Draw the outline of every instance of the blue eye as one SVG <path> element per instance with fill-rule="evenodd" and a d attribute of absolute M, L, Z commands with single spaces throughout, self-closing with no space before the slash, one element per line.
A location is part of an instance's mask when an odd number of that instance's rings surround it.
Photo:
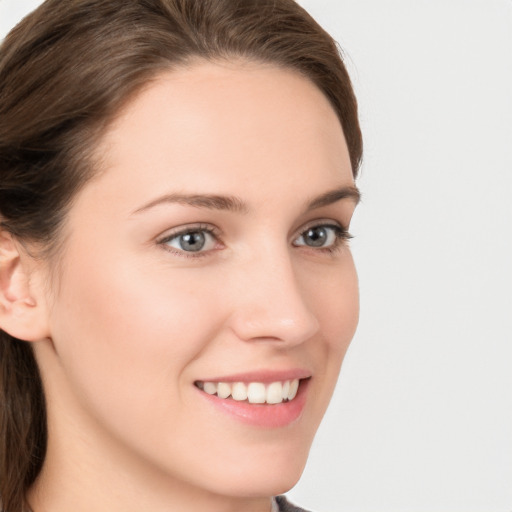
<path fill-rule="evenodd" d="M 191 228 L 169 236 L 160 242 L 161 243 L 181 252 L 194 253 L 204 252 L 215 248 L 216 239 L 212 232 L 207 229 L 201 228 Z"/>
<path fill-rule="evenodd" d="M 309 227 L 304 231 L 293 241 L 293 245 L 298 246 L 308 246 L 306 247 L 325 249 L 336 248 L 341 242 L 350 238 L 350 236 L 344 228 L 336 225 L 320 225 Z"/>

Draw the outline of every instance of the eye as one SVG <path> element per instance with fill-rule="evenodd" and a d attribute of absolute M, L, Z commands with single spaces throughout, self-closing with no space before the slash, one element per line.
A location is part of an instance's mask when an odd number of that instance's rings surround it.
<path fill-rule="evenodd" d="M 309 227 L 304 231 L 293 241 L 293 245 L 298 246 L 306 246 L 312 248 L 325 249 L 329 250 L 337 248 L 341 243 L 347 240 L 351 237 L 347 230 L 338 225 L 330 225 L 324 224 Z"/>
<path fill-rule="evenodd" d="M 159 243 L 176 252 L 181 253 L 200 253 L 212 250 L 216 247 L 218 241 L 216 236 L 210 228 L 202 227 L 191 227 L 168 235 L 166 237 L 159 241 Z"/>

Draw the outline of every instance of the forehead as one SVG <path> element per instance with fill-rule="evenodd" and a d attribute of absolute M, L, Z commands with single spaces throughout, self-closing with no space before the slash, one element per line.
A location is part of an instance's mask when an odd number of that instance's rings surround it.
<path fill-rule="evenodd" d="M 228 194 L 230 189 L 241 184 L 250 185 L 255 190 L 278 178 L 292 185 L 298 180 L 309 182 L 312 187 L 320 180 L 322 188 L 352 182 L 351 166 L 341 125 L 329 102 L 316 86 L 296 72 L 268 65 L 248 62 L 208 63 L 202 62 L 160 75 L 126 106 L 105 134 L 98 149 L 102 167 L 110 178 L 146 190 L 148 194 L 161 193 L 161 187 L 168 187 L 181 192 L 190 192 L 200 182 L 203 191 L 216 193 L 220 184 Z M 152 174 L 153 183 L 148 183 L 147 174 Z"/>

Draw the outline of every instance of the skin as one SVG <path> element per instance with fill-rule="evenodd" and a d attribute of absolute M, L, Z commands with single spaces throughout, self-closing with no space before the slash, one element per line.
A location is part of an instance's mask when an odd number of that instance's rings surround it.
<path fill-rule="evenodd" d="M 306 205 L 326 192 L 354 185 L 348 152 L 339 120 L 325 97 L 312 83 L 291 71 L 254 63 L 198 63 L 160 76 L 124 108 L 96 150 L 102 172 L 81 190 L 67 217 L 65 243 L 57 265 L 58 279 L 44 294 L 39 284 L 49 277 L 40 269 L 31 269 L 36 307 L 42 312 L 46 335 L 34 344 L 48 400 L 49 446 L 43 472 L 28 496 L 34 511 L 233 511 L 269 512 L 269 497 L 290 489 L 300 477 L 315 433 L 332 394 L 343 358 L 356 327 L 358 316 L 357 278 L 349 247 L 343 239 L 336 248 L 304 246 L 301 234 L 309 227 L 328 223 L 348 227 L 357 201 L 351 197 L 306 211 Z M 250 371 L 284 370 L 301 368 L 311 373 L 305 410 L 295 422 L 282 428 L 263 428 L 246 424 L 210 405 L 193 384 L 198 380 Z M 186 226 L 215 228 L 206 250 L 192 256 L 162 240 Z M 245 207 L 232 211 L 167 201 L 146 207 L 164 194 L 234 195 Z"/>

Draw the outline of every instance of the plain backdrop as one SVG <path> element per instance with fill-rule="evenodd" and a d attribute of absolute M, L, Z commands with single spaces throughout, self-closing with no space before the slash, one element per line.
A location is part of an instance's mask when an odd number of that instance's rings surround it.
<path fill-rule="evenodd" d="M 358 95 L 365 142 L 365 158 L 359 183 L 364 199 L 353 221 L 353 249 L 360 274 L 361 325 L 345 360 L 338 389 L 314 445 L 303 479 L 289 496 L 300 505 L 318 512 L 512 512 L 512 114 L 512 0 L 304 0 L 300 1 L 341 44 Z M 0 0 L 0 38 L 39 1 Z"/>

